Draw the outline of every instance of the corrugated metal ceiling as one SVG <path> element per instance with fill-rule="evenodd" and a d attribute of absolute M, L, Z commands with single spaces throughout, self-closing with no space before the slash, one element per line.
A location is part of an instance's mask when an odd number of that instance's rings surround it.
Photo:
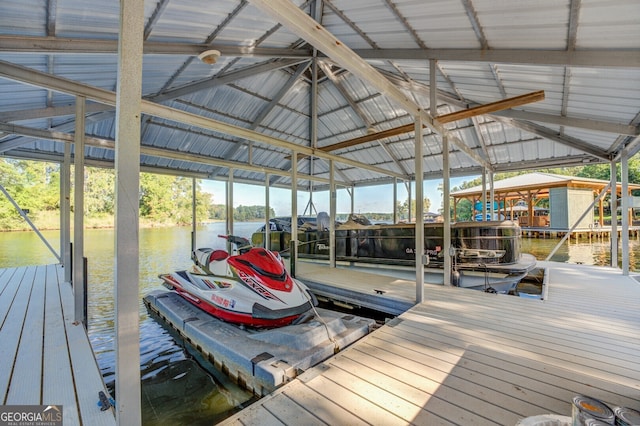
<path fill-rule="evenodd" d="M 545 91 L 545 100 L 444 125 L 451 133 L 496 171 L 616 160 L 624 149 L 633 154 L 640 150 L 640 4 L 635 0 L 533 0 L 526 2 L 486 0 L 443 0 L 428 2 L 416 0 L 313 0 L 292 2 L 288 7 L 300 8 L 368 62 L 421 108 L 429 109 L 429 59 L 437 59 L 436 76 L 439 115 L 540 90 Z M 334 62 L 329 52 L 315 52 L 302 34 L 296 34 L 248 1 L 154 0 L 145 2 L 145 54 L 143 60 L 143 96 L 150 101 L 257 132 L 303 147 L 316 147 L 336 156 L 337 181 L 344 185 L 363 185 L 389 180 L 389 175 L 410 179 L 414 178 L 414 136 L 410 131 L 333 150 L 331 145 L 412 123 L 414 118 L 389 96 Z M 58 135 L 74 132 L 74 95 L 50 90 L 48 78 L 59 77 L 114 92 L 117 81 L 118 2 L 91 0 L 3 0 L 0 6 L 0 152 L 7 156 L 59 160 L 63 149 Z M 272 185 L 288 185 L 292 152 L 285 148 L 163 118 L 143 116 L 142 146 L 167 150 L 166 154 L 141 155 L 142 166 L 205 178 L 226 178 L 230 164 L 236 180 L 264 183 L 266 169 L 273 174 Z M 115 130 L 113 108 L 89 103 L 87 135 L 113 141 Z M 423 161 L 426 179 L 443 175 L 441 137 L 425 128 Z M 449 161 L 454 175 L 477 174 L 482 166 L 453 145 Z M 316 187 L 324 185 L 330 174 L 326 159 L 300 158 L 298 172 L 321 178 Z M 89 145 L 85 154 L 90 161 L 113 161 L 113 150 Z M 221 50 L 222 56 L 214 66 L 199 62 L 196 54 L 210 48 Z M 34 81 L 21 81 L 9 75 L 23 66 L 43 73 Z"/>

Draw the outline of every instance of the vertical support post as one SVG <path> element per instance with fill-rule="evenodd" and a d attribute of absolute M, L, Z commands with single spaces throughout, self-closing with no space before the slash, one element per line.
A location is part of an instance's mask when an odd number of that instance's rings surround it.
<path fill-rule="evenodd" d="M 393 222 L 394 224 L 398 223 L 397 201 L 397 179 L 395 176 L 393 179 Z"/>
<path fill-rule="evenodd" d="M 334 159 L 329 160 L 330 182 L 330 210 L 329 214 L 330 218 L 329 227 L 329 265 L 332 269 L 336 267 L 335 232 L 335 228 L 336 206 L 337 198 L 335 180 L 335 168 Z"/>
<path fill-rule="evenodd" d="M 196 178 L 192 178 L 192 223 L 191 244 L 191 248 L 192 252 L 195 251 L 197 243 L 196 241 L 197 239 L 197 215 L 196 206 L 197 202 L 196 197 L 196 189 L 197 187 Z"/>
<path fill-rule="evenodd" d="M 264 246 L 266 250 L 270 250 L 270 238 L 271 240 L 270 233 L 270 184 L 269 175 L 267 172 L 265 175 L 265 235 Z"/>
<path fill-rule="evenodd" d="M 442 140 L 443 148 L 443 203 L 444 225 L 443 230 L 444 248 L 444 268 L 443 285 L 451 285 L 452 261 L 455 251 L 451 244 L 451 219 L 450 196 L 450 180 L 449 157 L 449 145 L 447 137 L 443 136 Z"/>
<path fill-rule="evenodd" d="M 64 155 L 60 173 L 60 208 L 61 214 L 60 218 L 61 222 L 60 224 L 61 232 L 60 232 L 62 263 L 64 268 L 64 280 L 69 283 L 72 281 L 71 242 L 71 238 L 70 227 L 71 223 L 70 204 L 71 178 L 70 180 L 71 154 L 71 145 L 65 142 L 64 149 Z"/>
<path fill-rule="evenodd" d="M 482 216 L 482 221 L 486 221 L 487 209 L 487 197 L 486 178 L 487 172 L 486 168 L 483 168 L 482 179 L 482 199 L 481 197 L 482 204 L 482 208 L 481 212 Z"/>
<path fill-rule="evenodd" d="M 610 166 L 610 199 L 611 221 L 611 236 L 610 240 L 611 248 L 610 246 L 611 258 L 611 266 L 617 268 L 618 266 L 618 245 L 617 222 L 617 167 L 615 161 L 611 161 Z"/>
<path fill-rule="evenodd" d="M 120 30 L 118 48 L 118 73 L 116 103 L 116 137 L 115 166 L 116 188 L 115 245 L 115 309 L 116 393 L 118 401 L 116 409 L 116 418 L 118 425 L 141 425 L 140 347 L 139 314 L 139 203 L 142 72 L 142 50 L 144 26 L 144 3 L 136 0 L 120 0 Z"/>
<path fill-rule="evenodd" d="M 76 96 L 74 150 L 74 182 L 75 186 L 74 193 L 74 233 L 73 256 L 73 273 L 72 278 L 74 294 L 74 316 L 76 322 L 83 322 L 84 284 L 83 258 L 84 256 L 84 153 L 85 131 L 85 111 L 86 99 L 81 96 Z"/>
<path fill-rule="evenodd" d="M 412 220 L 412 212 L 411 214 L 412 206 L 412 194 L 413 192 L 412 187 L 412 183 L 410 180 L 407 184 L 408 200 L 408 222 L 409 224 Z"/>
<path fill-rule="evenodd" d="M 423 123 L 420 116 L 415 116 L 415 170 L 416 192 L 416 210 L 415 233 L 415 247 L 414 251 L 416 271 L 416 304 L 424 302 L 424 268 L 425 260 L 423 259 L 425 255 L 424 246 L 424 210 L 423 179 L 424 175 L 423 168 Z"/>
<path fill-rule="evenodd" d="M 354 214 L 355 198 L 355 186 L 353 186 L 351 187 L 350 196 L 350 213 Z"/>
<path fill-rule="evenodd" d="M 495 208 L 495 204 L 496 202 L 495 197 L 494 180 L 494 176 L 493 171 L 489 171 L 489 177 L 490 205 L 489 212 L 491 220 L 494 220 Z"/>
<path fill-rule="evenodd" d="M 229 174 L 227 182 L 226 191 L 226 206 L 227 210 L 226 219 L 226 235 L 233 235 L 234 223 L 233 193 L 234 189 L 234 169 L 229 167 Z M 231 244 L 228 242 L 227 244 L 229 253 L 231 253 Z"/>
<path fill-rule="evenodd" d="M 290 272 L 293 277 L 295 277 L 296 269 L 298 245 L 298 217 L 297 208 L 297 181 L 298 153 L 294 150 L 292 150 L 291 189 L 291 228 L 290 251 Z"/>
<path fill-rule="evenodd" d="M 630 271 L 629 242 L 629 227 L 630 223 L 629 218 L 630 206 L 630 202 L 628 170 L 628 154 L 624 151 L 621 157 L 621 177 L 622 181 L 621 196 L 621 212 L 622 228 L 621 232 L 622 262 L 622 274 L 628 276 Z"/>

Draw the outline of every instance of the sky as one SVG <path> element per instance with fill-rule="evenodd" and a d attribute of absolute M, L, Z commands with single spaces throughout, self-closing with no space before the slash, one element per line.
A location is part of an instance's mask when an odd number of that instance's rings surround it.
<path fill-rule="evenodd" d="M 355 191 L 354 208 L 354 213 L 391 213 L 393 209 L 393 184 L 364 187 L 357 187 Z M 265 205 L 265 186 L 234 183 L 233 202 L 234 207 L 242 206 Z M 315 211 L 309 211 L 310 193 L 298 190 L 298 215 L 311 214 L 322 211 L 329 212 L 329 198 L 328 191 L 314 192 L 311 198 Z M 270 205 L 278 216 L 291 216 L 291 199 L 290 190 L 270 187 Z M 431 202 L 430 212 L 438 212 L 442 205 L 442 195 L 438 188 L 442 181 L 441 179 L 424 181 L 424 194 Z M 218 204 L 225 204 L 225 182 L 220 181 L 202 180 L 202 190 L 213 194 L 213 203 Z M 339 187 L 337 191 L 336 209 L 338 214 L 350 212 L 350 197 L 346 190 Z M 475 176 L 451 178 L 451 188 L 458 186 L 464 182 L 473 180 Z M 408 198 L 404 184 L 398 184 L 397 199 L 402 202 Z M 413 196 L 415 200 L 415 185 L 412 185 Z"/>

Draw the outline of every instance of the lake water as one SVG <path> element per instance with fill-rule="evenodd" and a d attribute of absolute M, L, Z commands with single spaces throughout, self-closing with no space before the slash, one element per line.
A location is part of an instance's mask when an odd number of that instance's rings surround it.
<path fill-rule="evenodd" d="M 141 298 L 151 291 L 162 288 L 158 274 L 190 267 L 191 227 L 172 228 L 148 228 L 140 230 L 140 279 L 139 292 L 142 412 L 143 424 L 148 426 L 173 425 L 212 425 L 226 418 L 254 400 L 253 395 L 238 387 L 187 344 L 168 332 L 160 323 L 150 317 Z M 88 333 L 107 387 L 113 392 L 115 375 L 113 290 L 114 262 L 114 229 L 87 229 L 85 233 L 85 255 L 88 261 Z M 51 264 L 58 261 L 33 232 L 0 232 L 0 267 Z M 198 227 L 197 246 L 224 248 L 226 242 L 216 236 L 225 232 L 225 223 L 213 223 Z M 257 223 L 236 223 L 235 228 L 237 234 L 249 237 L 261 224 Z M 42 231 L 53 248 L 58 248 L 59 231 Z"/>
<path fill-rule="evenodd" d="M 191 227 L 149 228 L 140 230 L 140 314 L 142 401 L 143 425 L 210 425 L 220 421 L 252 402 L 254 397 L 231 382 L 184 342 L 171 334 L 158 322 L 149 316 L 142 302 L 142 296 L 162 286 L 157 274 L 190 267 Z M 88 259 L 88 312 L 89 334 L 102 374 L 111 390 L 114 386 L 115 364 L 113 340 L 114 315 L 113 306 L 114 230 L 109 229 L 85 230 L 85 255 Z M 0 232 L 0 268 L 13 266 L 34 265 L 57 263 L 55 258 L 33 232 Z M 565 242 L 551 260 L 555 261 L 609 266 L 610 258 L 609 240 L 599 241 Z M 224 248 L 225 242 L 216 235 L 224 233 L 225 223 L 214 223 L 200 226 L 197 231 L 197 247 Z M 543 261 L 559 241 L 555 239 L 522 239 L 523 252 L 531 253 Z M 630 240 L 630 257 L 633 271 L 640 271 L 640 241 L 635 238 Z M 261 223 L 235 223 L 235 234 L 248 237 L 261 225 Z M 53 247 L 57 248 L 59 236 L 58 230 L 42 232 Z"/>

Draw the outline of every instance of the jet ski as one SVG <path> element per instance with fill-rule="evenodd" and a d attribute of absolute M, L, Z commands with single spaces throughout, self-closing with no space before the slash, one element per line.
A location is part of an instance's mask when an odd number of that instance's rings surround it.
<path fill-rule="evenodd" d="M 259 328 L 284 326 L 313 318 L 312 309 L 318 302 L 304 284 L 292 278 L 286 270 L 282 259 L 279 253 L 252 246 L 248 239 L 232 235 L 218 235 L 230 242 L 236 254 L 230 255 L 227 251 L 209 248 L 196 249 L 191 255 L 195 265 L 191 271 L 184 270 L 160 275 L 164 286 L 175 291 L 189 302 L 210 314 L 222 320 L 240 325 Z"/>

